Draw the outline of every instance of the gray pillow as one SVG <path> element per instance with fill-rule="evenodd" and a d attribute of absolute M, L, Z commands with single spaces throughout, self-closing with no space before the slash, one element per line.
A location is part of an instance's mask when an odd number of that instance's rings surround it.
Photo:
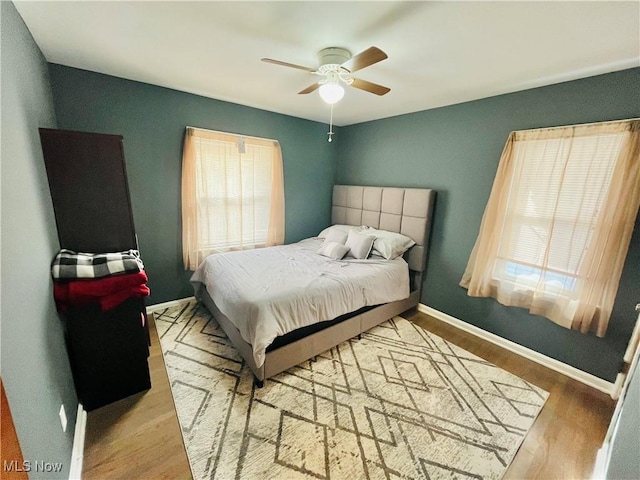
<path fill-rule="evenodd" d="M 325 240 L 317 252 L 319 254 L 331 258 L 335 260 L 339 260 L 343 258 L 347 253 L 350 249 L 348 247 L 340 243 L 333 241 L 329 241 Z"/>
<path fill-rule="evenodd" d="M 350 251 L 350 255 L 358 259 L 366 259 L 369 255 L 376 237 L 372 235 L 361 234 L 356 231 L 349 231 L 346 244 Z"/>

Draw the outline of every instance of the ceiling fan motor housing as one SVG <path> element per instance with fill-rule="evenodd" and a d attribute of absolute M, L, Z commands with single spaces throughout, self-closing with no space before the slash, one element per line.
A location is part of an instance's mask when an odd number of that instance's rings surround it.
<path fill-rule="evenodd" d="M 351 58 L 351 53 L 347 50 L 342 48 L 336 47 L 330 47 L 321 50 L 318 54 L 319 63 L 320 67 L 327 65 L 334 65 L 339 66 Z M 317 70 L 321 71 L 320 68 Z"/>

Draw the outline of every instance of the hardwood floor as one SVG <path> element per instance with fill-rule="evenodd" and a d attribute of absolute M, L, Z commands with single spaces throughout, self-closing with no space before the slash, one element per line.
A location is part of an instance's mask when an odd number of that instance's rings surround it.
<path fill-rule="evenodd" d="M 157 333 L 153 319 L 149 314 L 151 343 L 149 361 L 152 388 L 148 391 L 137 394 L 88 413 L 83 464 L 82 480 L 128 479 L 192 479 L 188 460 L 183 442 Z"/>
<path fill-rule="evenodd" d="M 590 479 L 597 452 L 603 441 L 615 404 L 609 396 L 451 326 L 417 311 L 409 311 L 403 316 L 426 329 L 522 378 L 548 391 L 550 395 L 544 407 L 505 475 L 503 479 Z M 176 415 L 155 327 L 151 321 L 152 343 L 150 361 L 153 388 L 148 392 L 133 396 L 89 413 L 87 427 L 83 473 L 83 479 L 109 479 L 190 478 L 191 474 Z"/>

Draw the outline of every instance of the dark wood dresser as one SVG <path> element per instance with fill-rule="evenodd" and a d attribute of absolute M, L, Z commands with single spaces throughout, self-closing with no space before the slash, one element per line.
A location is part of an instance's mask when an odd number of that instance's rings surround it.
<path fill-rule="evenodd" d="M 77 252 L 96 253 L 120 252 L 138 248 L 129 193 L 122 136 L 51 129 L 40 129 L 41 142 L 61 248 Z M 90 304 L 70 308 L 63 314 L 66 330 L 67 347 L 78 398 L 85 410 L 91 410 L 151 387 L 147 359 L 149 352 L 148 327 L 144 299 L 130 298 L 113 309 L 102 311 L 99 305 Z"/>

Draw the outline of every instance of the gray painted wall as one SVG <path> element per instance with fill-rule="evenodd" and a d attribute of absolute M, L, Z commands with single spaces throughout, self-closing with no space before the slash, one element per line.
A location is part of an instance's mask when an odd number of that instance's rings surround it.
<path fill-rule="evenodd" d="M 510 131 L 524 129 L 628 118 L 640 116 L 640 68 L 623 71 L 381 120 L 343 127 L 338 138 L 338 158 L 337 183 L 429 187 L 437 190 L 432 239 L 421 302 L 474 325 L 610 381 L 614 381 L 636 317 L 634 306 L 640 299 L 640 229 L 637 221 L 608 333 L 604 339 L 567 330 L 543 318 L 531 315 L 524 309 L 503 306 L 491 299 L 472 298 L 458 285 L 472 249 L 495 175 L 500 155 Z"/>
<path fill-rule="evenodd" d="M 36 462 L 64 462 L 63 470 L 57 474 L 31 471 L 31 478 L 68 478 L 77 405 L 76 397 L 64 342 L 62 324 L 55 311 L 50 273 L 50 263 L 59 247 L 38 132 L 38 127 L 55 127 L 56 123 L 46 62 L 12 3 L 3 1 L 0 6 L 2 56 L 1 61 L 1 159 L 1 298 L 1 372 L 25 460 Z M 65 405 L 69 421 L 66 434 L 62 430 L 58 413 L 61 404 Z"/>
<path fill-rule="evenodd" d="M 142 257 L 148 274 L 151 291 L 150 304 L 192 296 L 193 290 L 188 282 L 191 272 L 185 272 L 182 264 L 180 194 L 181 157 L 185 126 L 192 126 L 274 139 L 281 143 L 284 166 L 286 214 L 286 243 L 293 242 L 316 234 L 325 227 L 330 216 L 331 189 L 334 182 L 336 142 L 327 143 L 327 125 L 146 84 L 62 66 L 50 64 L 50 74 L 59 128 L 123 135 L 125 156 L 131 193 L 134 219 Z"/>

